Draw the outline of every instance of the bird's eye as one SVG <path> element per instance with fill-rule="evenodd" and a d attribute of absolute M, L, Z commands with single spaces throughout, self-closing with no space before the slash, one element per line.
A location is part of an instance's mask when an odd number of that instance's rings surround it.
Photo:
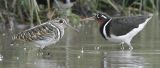
<path fill-rule="evenodd" d="M 63 20 L 59 20 L 59 23 L 63 23 L 65 21 Z"/>
<path fill-rule="evenodd" d="M 103 15 L 99 14 L 98 13 L 98 17 L 101 17 Z"/>
<path fill-rule="evenodd" d="M 97 18 L 101 18 L 102 15 L 101 14 L 97 14 L 96 16 Z"/>
<path fill-rule="evenodd" d="M 96 14 L 97 19 L 107 19 L 107 17 L 103 14 L 98 13 L 97 16 Z"/>

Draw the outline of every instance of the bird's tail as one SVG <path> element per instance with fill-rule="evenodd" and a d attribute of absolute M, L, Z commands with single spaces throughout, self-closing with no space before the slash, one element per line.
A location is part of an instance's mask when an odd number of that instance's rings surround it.
<path fill-rule="evenodd" d="M 141 14 L 144 15 L 148 16 L 150 19 L 153 15 L 153 13 L 148 12 L 144 11 L 142 11 Z"/>

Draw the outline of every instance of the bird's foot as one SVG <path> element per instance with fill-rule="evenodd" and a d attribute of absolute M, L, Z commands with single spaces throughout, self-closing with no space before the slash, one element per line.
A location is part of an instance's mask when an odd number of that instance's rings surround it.
<path fill-rule="evenodd" d="M 122 41 L 121 46 L 121 50 L 124 50 L 124 46 L 123 45 L 124 43 Z"/>
<path fill-rule="evenodd" d="M 121 50 L 124 50 L 124 46 L 121 46 Z"/>
<path fill-rule="evenodd" d="M 38 47 L 37 54 L 38 55 L 40 55 L 38 56 L 43 55 L 43 49 L 39 48 Z"/>
<path fill-rule="evenodd" d="M 132 51 L 133 49 L 133 47 L 129 47 L 129 50 Z"/>

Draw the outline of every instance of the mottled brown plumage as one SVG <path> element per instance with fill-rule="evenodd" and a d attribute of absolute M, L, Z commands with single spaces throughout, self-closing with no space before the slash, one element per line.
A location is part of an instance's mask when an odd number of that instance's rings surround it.
<path fill-rule="evenodd" d="M 39 47 L 44 48 L 46 46 L 56 43 L 58 40 L 59 42 L 60 37 L 61 39 L 64 34 L 64 29 L 67 27 L 68 23 L 68 19 L 58 18 L 55 19 L 47 22 L 46 22 L 40 25 L 38 25 L 34 27 L 19 33 L 15 35 L 14 35 L 12 39 L 15 40 L 19 40 L 27 42 L 33 42 L 37 44 L 36 46 Z"/>

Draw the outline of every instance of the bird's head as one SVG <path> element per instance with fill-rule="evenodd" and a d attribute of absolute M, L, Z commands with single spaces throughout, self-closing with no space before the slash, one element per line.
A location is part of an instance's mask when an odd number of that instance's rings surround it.
<path fill-rule="evenodd" d="M 109 21 L 111 18 L 110 17 L 100 13 L 98 13 L 95 15 L 95 19 L 99 22 L 97 23 L 102 24 Z"/>
<path fill-rule="evenodd" d="M 79 31 L 73 27 L 69 24 L 69 19 L 67 18 L 56 18 L 54 24 L 58 24 L 60 27 L 65 28 L 69 27 L 70 28 L 74 30 Z"/>
<path fill-rule="evenodd" d="M 101 25 L 102 24 L 107 22 L 111 20 L 111 17 L 105 15 L 101 13 L 98 13 L 94 15 L 94 16 L 82 19 L 80 20 L 82 21 L 95 20 Z"/>

